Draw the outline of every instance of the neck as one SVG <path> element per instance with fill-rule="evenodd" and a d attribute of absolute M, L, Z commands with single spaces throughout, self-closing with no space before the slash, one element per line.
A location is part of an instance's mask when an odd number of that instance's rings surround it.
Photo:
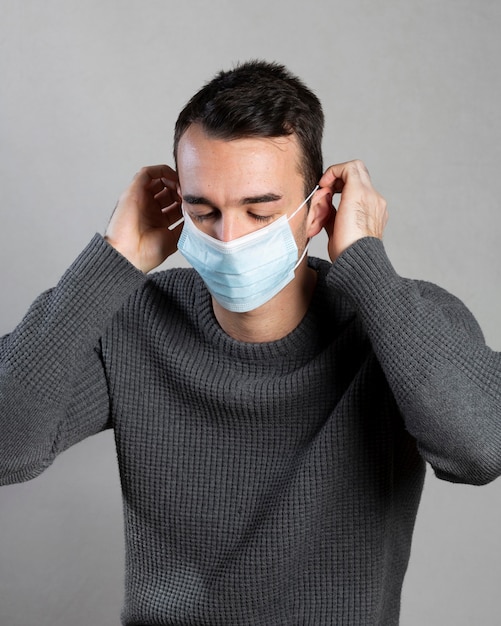
<path fill-rule="evenodd" d="M 243 313 L 237 313 L 226 310 L 214 299 L 212 300 L 214 313 L 217 320 L 222 329 L 230 336 L 239 341 L 253 343 L 260 343 L 274 341 L 282 338 L 294 330 L 299 324 L 307 312 L 316 284 L 317 276 L 315 271 L 307 266 L 307 258 L 300 265 L 296 270 L 295 279 L 288 284 L 284 289 L 271 300 L 255 310 Z"/>

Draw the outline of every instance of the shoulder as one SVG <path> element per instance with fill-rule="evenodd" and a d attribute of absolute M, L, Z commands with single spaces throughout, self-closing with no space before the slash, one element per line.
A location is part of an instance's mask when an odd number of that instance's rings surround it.
<path fill-rule="evenodd" d="M 122 309 L 122 315 L 138 315 L 150 317 L 158 315 L 162 316 L 169 315 L 176 311 L 185 316 L 191 316 L 198 307 L 198 303 L 204 292 L 204 286 L 195 271 L 190 268 L 173 268 L 148 274 L 147 279 L 139 290 L 134 293 Z"/>
<path fill-rule="evenodd" d="M 184 306 L 193 307 L 196 299 L 200 297 L 201 292 L 205 289 L 204 283 L 194 269 L 190 268 L 173 268 L 156 272 L 149 275 L 148 280 L 145 286 L 145 292 L 149 293 L 179 306 Z"/>
<path fill-rule="evenodd" d="M 193 268 L 178 267 L 165 270 L 154 272 L 148 275 L 148 282 L 150 287 L 165 290 L 173 290 L 182 289 L 186 287 L 193 287 L 197 281 L 198 275 Z"/>

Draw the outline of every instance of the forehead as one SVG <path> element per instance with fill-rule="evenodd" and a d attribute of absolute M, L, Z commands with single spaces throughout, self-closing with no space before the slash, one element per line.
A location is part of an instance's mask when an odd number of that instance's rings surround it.
<path fill-rule="evenodd" d="M 247 182 L 279 185 L 281 183 L 294 184 L 295 179 L 302 186 L 302 175 L 300 167 L 300 149 L 295 135 L 274 138 L 258 137 L 249 137 L 229 140 L 213 137 L 207 134 L 200 125 L 194 124 L 188 128 L 179 141 L 177 152 L 177 168 L 181 186 L 195 181 L 199 184 L 213 186 L 230 183 L 245 186 Z"/>

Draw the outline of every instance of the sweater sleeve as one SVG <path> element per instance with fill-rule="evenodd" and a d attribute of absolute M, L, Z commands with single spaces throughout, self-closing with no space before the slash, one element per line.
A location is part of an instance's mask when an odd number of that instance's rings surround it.
<path fill-rule="evenodd" d="M 42 294 L 33 304 L 20 324 L 13 332 L 0 340 L 0 485 L 28 480 L 38 475 L 52 462 L 56 455 L 78 441 L 107 427 L 109 419 L 109 404 L 107 384 L 99 349 L 100 338 L 116 311 L 122 306 L 129 295 L 143 284 L 147 278 L 103 240 L 102 236 L 96 235 L 63 276 L 55 288 Z"/>
<path fill-rule="evenodd" d="M 467 308 L 456 298 L 437 286 L 400 277 L 393 268 L 379 239 L 364 238 L 346 250 L 333 265 L 328 276 L 329 284 L 342 292 L 352 300 L 368 333 L 371 343 L 402 413 L 407 429 L 416 440 L 421 454 L 432 466 L 437 476 L 450 481 L 477 484 L 486 484 L 501 474 L 501 354 L 486 347 L 480 328 Z"/>

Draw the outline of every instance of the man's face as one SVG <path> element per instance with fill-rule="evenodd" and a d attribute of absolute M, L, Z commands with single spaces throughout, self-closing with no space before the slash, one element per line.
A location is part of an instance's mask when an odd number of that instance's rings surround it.
<path fill-rule="evenodd" d="M 300 171 L 300 150 L 294 135 L 280 138 L 248 138 L 232 140 L 210 138 L 199 125 L 191 125 L 180 139 L 177 154 L 177 166 L 183 207 L 200 230 L 221 241 L 229 241 L 261 228 L 285 214 L 290 215 L 304 201 L 304 178 Z M 289 223 L 295 235 L 300 252 L 305 246 L 307 210 L 298 213 Z"/>

